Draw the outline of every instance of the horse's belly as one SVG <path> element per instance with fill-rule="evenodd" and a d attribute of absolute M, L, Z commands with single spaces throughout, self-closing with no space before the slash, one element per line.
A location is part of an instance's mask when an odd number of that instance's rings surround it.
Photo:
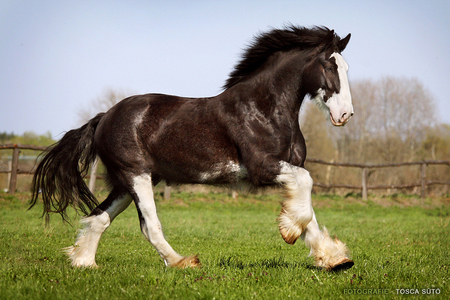
<path fill-rule="evenodd" d="M 226 163 L 218 163 L 211 168 L 210 170 L 206 171 L 199 172 L 197 176 L 200 183 L 219 183 L 223 182 L 225 183 L 236 182 L 243 179 L 247 178 L 247 171 L 245 167 L 233 161 L 230 161 Z"/>
<path fill-rule="evenodd" d="M 184 163 L 181 161 L 168 162 L 160 161 L 156 167 L 156 171 L 161 178 L 167 181 L 177 183 L 189 183 L 212 184 L 224 184 L 233 183 L 245 179 L 247 176 L 247 170 L 237 162 L 230 160 L 228 161 L 222 161 L 210 162 L 206 164 L 193 164 L 187 161 Z"/>

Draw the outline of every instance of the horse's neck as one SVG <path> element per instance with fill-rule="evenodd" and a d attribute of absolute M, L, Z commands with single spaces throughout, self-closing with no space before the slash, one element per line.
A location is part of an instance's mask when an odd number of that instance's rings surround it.
<path fill-rule="evenodd" d="M 261 73 L 247 81 L 243 81 L 226 90 L 221 96 L 224 101 L 228 101 L 231 98 L 244 102 L 256 102 L 258 107 L 265 107 L 265 110 L 276 111 L 281 114 L 286 118 L 289 118 L 296 122 L 298 121 L 299 111 L 306 93 L 298 89 L 298 84 L 295 84 L 293 78 L 287 78 L 283 80 L 278 77 L 267 77 L 265 73 Z M 270 108 L 266 105 L 271 105 L 274 106 Z"/>
<path fill-rule="evenodd" d="M 301 88 L 302 82 L 302 76 L 307 59 L 298 52 L 290 52 L 286 53 L 280 53 L 274 56 L 248 79 L 236 85 L 245 84 L 246 94 L 257 95 L 262 95 L 265 97 L 271 97 L 278 109 L 285 109 L 290 112 L 295 113 L 291 116 L 298 118 L 300 107 L 307 93 Z"/>

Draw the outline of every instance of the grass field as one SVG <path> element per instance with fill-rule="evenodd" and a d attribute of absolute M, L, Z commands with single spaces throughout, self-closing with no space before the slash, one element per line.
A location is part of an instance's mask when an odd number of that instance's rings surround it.
<path fill-rule="evenodd" d="M 349 246 L 356 265 L 351 269 L 334 273 L 316 269 L 305 245 L 299 240 L 293 247 L 284 243 L 278 231 L 276 220 L 279 210 L 280 196 L 240 195 L 238 202 L 223 194 L 173 193 L 170 202 L 157 198 L 159 214 L 168 242 L 182 255 L 199 254 L 202 264 L 201 268 L 180 270 L 165 267 L 158 254 L 140 233 L 136 211 L 133 204 L 117 218 L 103 236 L 97 254 L 98 269 L 73 269 L 60 249 L 73 244 L 78 224 L 76 216 L 72 226 L 62 223 L 57 215 L 53 216 L 49 228 L 44 228 L 40 207 L 27 211 L 28 193 L 12 196 L 0 193 L 0 299 L 348 299 L 398 299 L 418 293 L 414 298 L 449 298 L 450 233 L 450 198 L 429 199 L 421 204 L 414 198 L 397 197 L 373 199 L 364 203 L 359 197 L 315 196 L 314 201 L 319 224 L 326 226 L 331 234 L 335 234 Z"/>

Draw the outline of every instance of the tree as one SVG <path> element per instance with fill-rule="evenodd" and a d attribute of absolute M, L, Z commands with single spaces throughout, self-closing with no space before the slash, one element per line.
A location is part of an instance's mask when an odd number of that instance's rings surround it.
<path fill-rule="evenodd" d="M 334 141 L 332 138 L 331 132 L 328 127 L 332 126 L 329 121 L 329 116 L 323 114 L 323 112 L 311 101 L 305 101 L 302 106 L 299 121 L 301 130 L 305 138 L 307 149 L 307 156 L 310 158 L 314 158 L 329 161 L 337 161 L 339 160 Z M 305 167 L 314 175 L 314 181 L 328 184 L 330 183 L 332 168 L 316 164 L 309 164 Z"/>
<path fill-rule="evenodd" d="M 421 147 L 422 152 L 421 157 L 428 158 L 434 160 L 450 160 L 450 124 L 441 124 L 436 126 L 428 128 L 427 131 L 426 136 L 423 141 Z"/>
<path fill-rule="evenodd" d="M 2 144 L 6 143 L 16 137 L 16 135 L 14 133 L 0 132 L 0 144 Z"/>
<path fill-rule="evenodd" d="M 85 124 L 87 122 L 92 118 L 98 113 L 102 112 L 106 112 L 108 110 L 117 103 L 132 94 L 129 92 L 117 91 L 113 89 L 109 88 L 104 91 L 102 95 L 92 100 L 89 106 L 85 108 L 81 108 L 78 113 L 79 119 L 81 124 Z"/>
<path fill-rule="evenodd" d="M 301 127 L 306 139 L 308 150 L 308 157 L 319 158 L 324 160 L 357 163 L 374 163 L 401 162 L 429 159 L 449 159 L 450 153 L 450 126 L 441 125 L 437 124 L 434 101 L 431 95 L 417 79 L 387 77 L 377 81 L 363 80 L 351 82 L 351 89 L 355 114 L 344 128 L 334 128 L 315 108 L 311 108 L 309 103 L 305 103 L 302 114 Z M 361 175 L 359 170 L 346 169 L 347 174 L 341 174 L 339 168 L 323 169 L 312 171 L 318 182 L 328 183 L 332 177 L 338 183 L 344 175 L 348 184 L 358 184 Z M 385 169 L 376 172 L 371 179 L 377 182 L 384 182 L 395 183 L 408 182 L 412 172 L 418 171 L 413 168 L 405 169 Z M 314 170 L 321 168 L 313 165 Z"/>
<path fill-rule="evenodd" d="M 436 117 L 434 101 L 430 94 L 417 79 L 387 77 L 375 82 L 364 80 L 352 83 L 352 94 L 355 112 L 354 116 L 344 130 L 337 132 L 337 140 L 339 152 L 346 153 L 345 159 L 352 158 L 362 162 L 380 162 L 411 161 L 418 158 L 419 153 L 421 152 L 420 145 L 427 133 L 427 129 L 436 125 Z"/>

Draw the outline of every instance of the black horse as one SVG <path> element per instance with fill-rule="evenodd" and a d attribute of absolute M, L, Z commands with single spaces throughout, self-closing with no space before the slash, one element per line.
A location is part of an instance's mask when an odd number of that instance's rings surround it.
<path fill-rule="evenodd" d="M 347 76 L 348 67 L 341 54 L 350 39 L 350 34 L 343 39 L 325 27 L 307 28 L 291 26 L 257 36 L 229 77 L 221 94 L 215 97 L 194 99 L 158 94 L 139 95 L 126 98 L 106 112 L 99 114 L 80 128 L 67 132 L 61 140 L 50 149 L 38 166 L 33 181 L 33 192 L 31 207 L 35 204 L 41 191 L 45 214 L 56 211 L 66 218 L 65 212 L 69 204 L 90 215 L 82 220 L 85 226 L 78 236 L 74 246 L 66 249 L 73 266 L 96 267 L 95 256 L 100 237 L 116 216 L 134 201 L 137 208 L 142 232 L 155 248 L 168 266 L 186 267 L 199 265 L 197 256 L 184 257 L 175 252 L 164 238 L 153 198 L 152 186 L 163 180 L 170 183 L 232 184 L 244 180 L 255 186 L 280 185 L 285 189 L 287 195 L 278 218 L 280 232 L 286 242 L 293 245 L 300 236 L 310 248 L 318 266 L 329 270 L 350 267 L 354 264 L 348 257 L 346 245 L 337 239 L 331 239 L 326 230 L 320 230 L 313 211 L 311 200 L 312 179 L 304 167 L 306 152 L 305 141 L 299 126 L 299 109 L 307 94 L 329 112 L 331 121 L 336 126 L 344 125 L 353 114 L 353 110 Z M 99 204 L 87 187 L 82 177 L 97 155 L 107 168 L 109 185 L 113 188 L 106 200 Z"/>

